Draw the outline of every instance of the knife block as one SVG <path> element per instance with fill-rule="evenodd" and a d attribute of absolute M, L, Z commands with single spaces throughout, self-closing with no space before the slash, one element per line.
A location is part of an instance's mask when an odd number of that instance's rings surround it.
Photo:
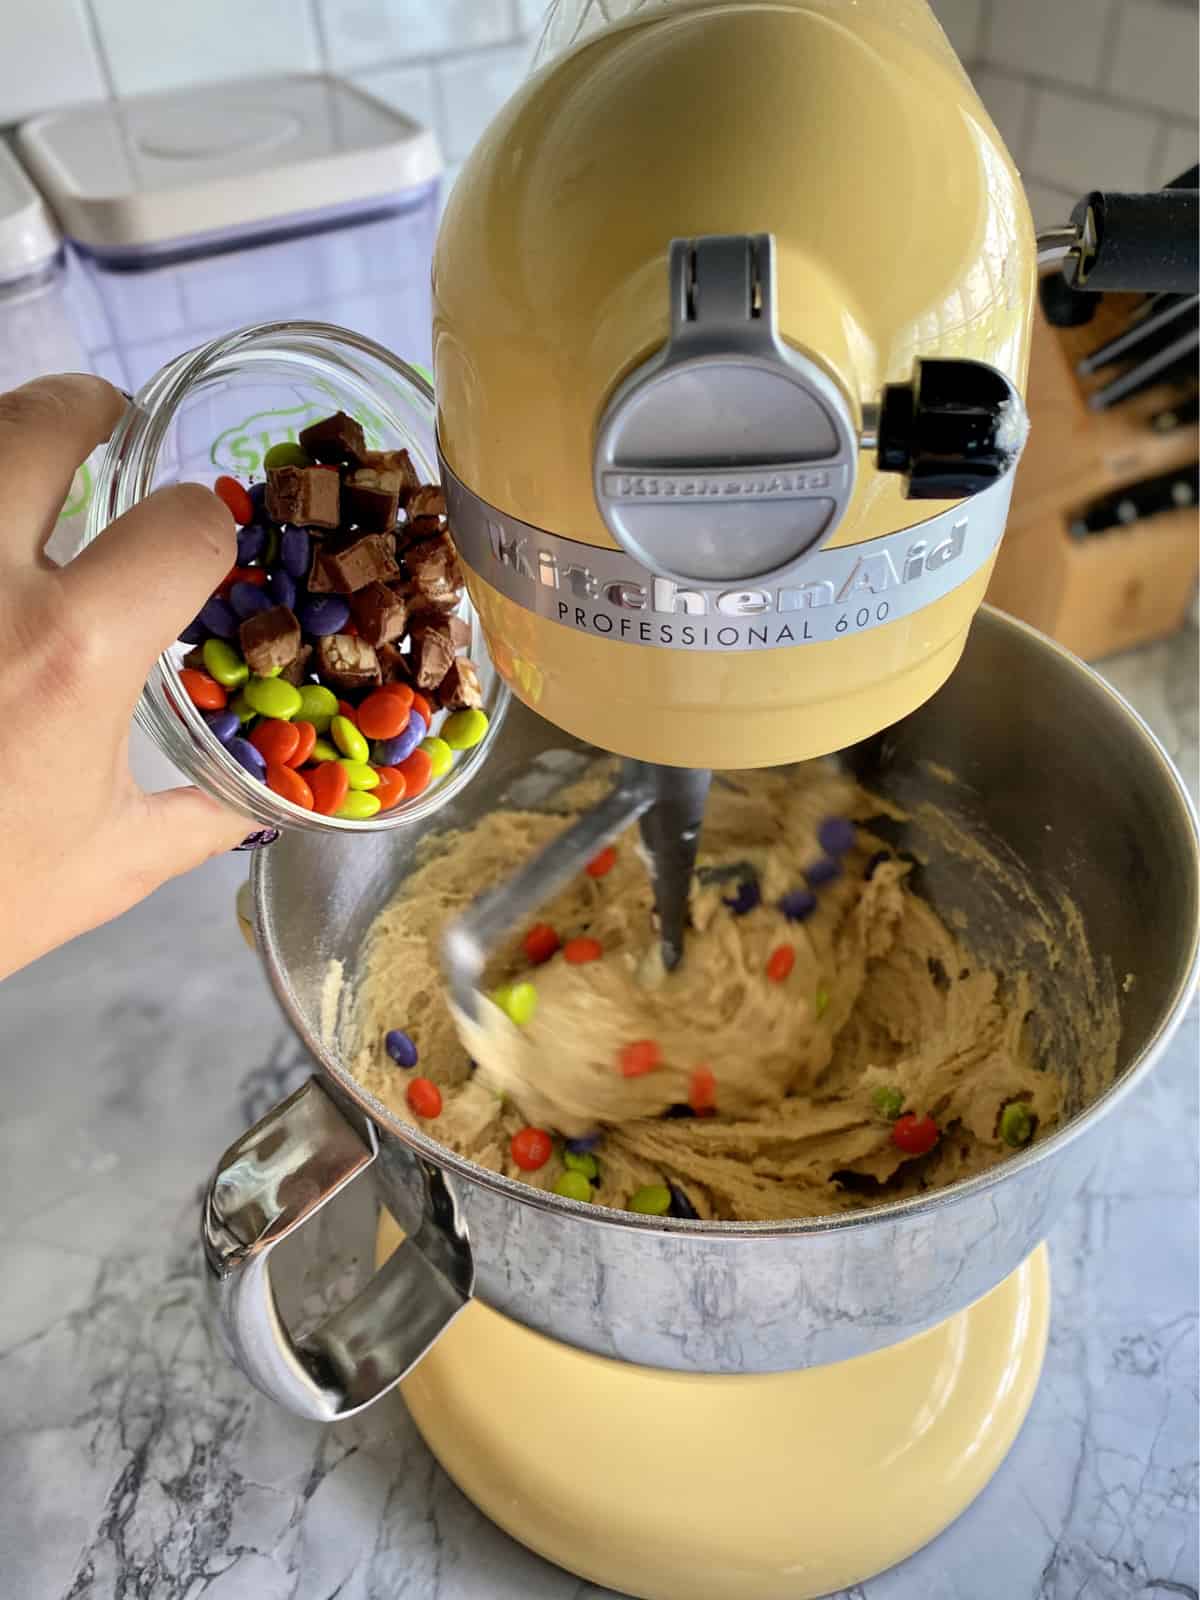
<path fill-rule="evenodd" d="M 1032 431 L 1016 476 L 1010 516 L 987 593 L 988 601 L 1032 624 L 1083 658 L 1096 658 L 1171 634 L 1183 624 L 1191 605 L 1200 563 L 1196 507 L 1164 512 L 1145 521 L 1078 538 L 1068 532 L 1072 520 L 1089 502 L 1126 484 L 1194 461 L 1200 451 L 1200 434 L 1194 425 L 1163 435 L 1150 430 L 1149 418 L 1177 398 L 1173 385 L 1154 386 L 1106 412 L 1090 412 L 1086 397 L 1112 374 L 1080 378 L 1074 369 L 1079 360 L 1123 329 L 1139 296 L 1105 296 L 1090 324 L 1075 328 L 1053 328 L 1037 308 L 1027 399 Z"/>

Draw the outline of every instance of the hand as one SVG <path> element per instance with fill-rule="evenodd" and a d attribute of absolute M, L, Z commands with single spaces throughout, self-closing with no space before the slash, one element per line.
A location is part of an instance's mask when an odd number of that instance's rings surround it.
<path fill-rule="evenodd" d="M 72 375 L 41 379 L 0 396 L 0 481 L 6 486 L 0 538 L 0 817 L 0 977 L 128 908 L 170 877 L 238 844 L 254 826 L 192 787 L 147 796 L 135 784 L 128 769 L 128 737 L 132 712 L 152 663 L 195 614 L 235 561 L 235 530 L 229 512 L 210 490 L 190 483 L 160 490 L 124 515 L 64 569 L 54 567 L 42 552 L 78 466 L 110 435 L 125 406 L 118 392 L 98 378 Z"/>

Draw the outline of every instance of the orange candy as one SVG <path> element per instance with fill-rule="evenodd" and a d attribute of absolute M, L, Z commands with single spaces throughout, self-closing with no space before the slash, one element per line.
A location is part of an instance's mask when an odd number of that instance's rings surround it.
<path fill-rule="evenodd" d="M 227 702 L 227 696 L 224 688 L 205 672 L 192 668 L 182 668 L 180 672 L 180 680 L 187 695 L 197 707 L 203 710 L 219 710 L 224 708 Z"/>
<path fill-rule="evenodd" d="M 358 729 L 368 738 L 374 740 L 389 740 L 401 733 L 407 725 L 410 712 L 401 695 L 376 690 L 361 702 L 358 708 Z"/>
<path fill-rule="evenodd" d="M 528 959 L 535 964 L 541 964 L 550 959 L 559 948 L 560 940 L 556 931 L 550 924 L 540 923 L 530 928 L 523 940 L 523 946 Z"/>
<path fill-rule="evenodd" d="M 792 971 L 795 961 L 795 950 L 789 945 L 780 945 L 771 952 L 765 967 L 766 976 L 773 982 L 782 982 Z"/>
<path fill-rule="evenodd" d="M 422 716 L 428 729 L 431 725 L 434 713 L 434 709 L 424 695 L 414 691 L 412 695 L 411 704 L 412 709 Z"/>
<path fill-rule="evenodd" d="M 691 1075 L 689 1086 L 688 1103 L 692 1110 L 698 1114 L 710 1111 L 716 1107 L 716 1079 L 710 1067 L 703 1065 L 695 1068 Z"/>
<path fill-rule="evenodd" d="M 603 948 L 599 941 L 589 937 L 582 936 L 567 941 L 563 947 L 563 957 L 569 964 L 584 964 L 602 958 Z"/>
<path fill-rule="evenodd" d="M 442 1110 L 442 1099 L 439 1089 L 427 1078 L 419 1077 L 411 1080 L 407 1086 L 406 1097 L 409 1106 L 415 1114 L 424 1118 L 436 1118 Z"/>
<path fill-rule="evenodd" d="M 608 846 L 589 862 L 585 869 L 588 875 L 594 878 L 601 878 L 611 871 L 616 861 L 617 854 L 615 846 Z"/>
<path fill-rule="evenodd" d="M 536 1127 L 528 1126 L 515 1133 L 510 1142 L 510 1151 L 514 1162 L 522 1171 L 535 1171 L 545 1165 L 553 1153 L 553 1141 L 549 1133 Z"/>
<path fill-rule="evenodd" d="M 372 791 L 379 800 L 381 812 L 390 810 L 407 795 L 407 783 L 403 774 L 396 768 L 383 766 L 375 769 L 379 778 L 378 786 Z"/>
<path fill-rule="evenodd" d="M 426 751 L 418 748 L 394 769 L 405 779 L 407 798 L 413 798 L 422 793 L 429 784 L 432 774 L 432 760 Z"/>
<path fill-rule="evenodd" d="M 349 791 L 349 775 L 344 765 L 338 761 L 325 761 L 304 776 L 312 797 L 314 811 L 322 815 L 332 815 L 341 808 Z"/>
<path fill-rule="evenodd" d="M 294 768 L 301 768 L 311 755 L 317 736 L 315 726 L 309 722 L 302 720 L 283 725 L 289 726 L 297 732 L 298 736 L 297 746 L 291 757 L 283 763 Z"/>
<path fill-rule="evenodd" d="M 412 706 L 414 695 L 412 688 L 406 683 L 398 681 L 384 683 L 372 693 L 381 693 L 393 695 L 402 699 L 407 708 Z"/>
<path fill-rule="evenodd" d="M 300 735 L 297 726 L 284 720 L 268 718 L 261 721 L 250 734 L 249 741 L 263 756 L 267 762 L 282 765 L 300 765 L 293 760 L 300 743 Z"/>
<path fill-rule="evenodd" d="M 268 787 L 285 799 L 302 808 L 311 811 L 315 809 L 314 795 L 306 779 L 299 773 L 288 767 L 272 761 L 268 761 L 266 782 Z"/>
<path fill-rule="evenodd" d="M 643 1076 L 653 1071 L 661 1063 L 661 1051 L 657 1042 L 650 1040 L 640 1040 L 623 1047 L 618 1056 L 618 1064 L 623 1077 L 632 1078 Z"/>
<path fill-rule="evenodd" d="M 227 598 L 230 590 L 235 583 L 242 582 L 250 583 L 258 587 L 265 586 L 268 574 L 263 568 L 242 567 L 234 565 L 218 587 L 216 593 L 223 598 Z"/>
<path fill-rule="evenodd" d="M 254 520 L 254 508 L 253 503 L 246 489 L 234 478 L 227 475 L 219 476 L 214 485 L 214 491 L 230 511 L 237 523 L 244 527 Z"/>
<path fill-rule="evenodd" d="M 346 718 L 350 721 L 357 727 L 357 708 L 344 700 L 338 699 L 338 714 Z"/>

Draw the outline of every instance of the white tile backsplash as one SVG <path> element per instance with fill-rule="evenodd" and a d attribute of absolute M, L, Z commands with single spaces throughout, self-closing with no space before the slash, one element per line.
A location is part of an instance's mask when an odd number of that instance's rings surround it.
<path fill-rule="evenodd" d="M 1197 116 L 1197 57 L 1200 40 L 1197 12 L 1193 7 L 1127 0 L 1119 19 L 1115 49 L 1108 77 L 1108 87 L 1123 97 L 1151 105 L 1155 108 L 1193 118 Z"/>
<path fill-rule="evenodd" d="M 984 0 L 932 0 L 933 9 L 958 56 L 969 67 L 977 60 L 981 38 L 984 16 Z"/>
<path fill-rule="evenodd" d="M 1171 182 L 1197 163 L 1200 158 L 1200 133 L 1195 126 L 1189 127 L 1178 125 L 1167 128 L 1161 150 L 1158 155 L 1158 170 L 1152 173 L 1152 181 L 1159 183 Z"/>
<path fill-rule="evenodd" d="M 1061 91 L 1040 88 L 1035 94 L 1032 133 L 1028 158 L 1029 176 L 1081 193 L 1094 188 L 1138 190 L 1151 182 L 1151 161 L 1159 131 L 1156 119 L 1150 114 L 1108 105 L 1099 116 L 1094 101 Z"/>
<path fill-rule="evenodd" d="M 483 52 L 445 62 L 439 70 L 445 110 L 445 154 L 448 161 L 457 162 L 466 156 L 484 129 L 525 76 L 528 63 L 528 52 L 524 44 L 503 49 Z"/>
<path fill-rule="evenodd" d="M 395 60 L 434 56 L 452 51 L 497 44 L 511 40 L 515 33 L 515 16 L 509 0 L 317 0 L 330 62 L 334 70 L 363 69 Z"/>
<path fill-rule="evenodd" d="M 988 63 L 1067 84 L 1089 87 L 1099 82 L 1112 9 L 1120 0 L 1073 0 L 1073 4 L 1054 0 L 995 0 L 983 56 Z"/>
<path fill-rule="evenodd" d="M 3 43 L 0 47 L 0 122 L 14 122 L 35 112 L 82 100 L 104 97 L 107 87 L 99 58 L 93 46 L 83 0 L 39 0 L 16 7 L 14 0 L 12 13 L 2 8 Z"/>
<path fill-rule="evenodd" d="M 318 68 L 319 58 L 315 29 L 308 7 L 289 0 L 170 0 L 168 12 L 143 0 L 91 0 L 116 94 L 129 95 L 219 80 L 261 76 L 266 72 L 312 71 Z"/>
<path fill-rule="evenodd" d="M 983 67 L 975 72 L 974 79 L 977 90 L 1016 164 L 1020 167 L 1024 165 L 1029 134 L 1032 91 L 1024 78 Z"/>

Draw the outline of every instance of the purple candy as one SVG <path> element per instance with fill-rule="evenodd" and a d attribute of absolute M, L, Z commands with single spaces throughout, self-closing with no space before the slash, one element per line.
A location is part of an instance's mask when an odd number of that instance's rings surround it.
<path fill-rule="evenodd" d="M 699 1214 L 696 1210 L 683 1190 L 674 1183 L 669 1183 L 668 1188 L 671 1195 L 671 1206 L 668 1214 L 675 1218 L 691 1220 L 699 1220 Z"/>
<path fill-rule="evenodd" d="M 266 761 L 256 747 L 243 738 L 236 736 L 225 745 L 229 752 L 244 769 L 260 781 L 266 781 Z"/>
<path fill-rule="evenodd" d="M 237 537 L 237 565 L 248 566 L 261 557 L 265 549 L 267 538 L 266 530 L 260 526 L 248 525 L 239 530 Z"/>
<path fill-rule="evenodd" d="M 218 596 L 213 595 L 203 606 L 196 620 L 212 635 L 225 639 L 232 639 L 237 636 L 239 623 L 236 615 L 230 605 Z"/>
<path fill-rule="evenodd" d="M 178 635 L 180 642 L 192 645 L 202 644 L 208 636 L 208 632 L 198 616 Z"/>
<path fill-rule="evenodd" d="M 688 1103 L 674 1103 L 662 1113 L 663 1118 L 674 1120 L 695 1118 L 696 1112 Z"/>
<path fill-rule="evenodd" d="M 864 879 L 869 880 L 873 878 L 879 865 L 891 859 L 890 851 L 881 849 L 871 856 L 864 870 Z"/>
<path fill-rule="evenodd" d="M 268 576 L 266 588 L 274 604 L 285 606 L 294 610 L 297 598 L 297 585 L 292 576 L 281 568 L 274 568 Z"/>
<path fill-rule="evenodd" d="M 599 1130 L 576 1138 L 568 1138 L 564 1140 L 564 1148 L 570 1153 L 580 1155 L 594 1152 L 602 1143 L 603 1135 Z"/>
<path fill-rule="evenodd" d="M 394 766 L 408 757 L 426 736 L 428 729 L 425 719 L 416 710 L 410 711 L 408 723 L 401 733 L 391 739 L 376 741 L 372 747 L 372 761 L 380 766 Z"/>
<path fill-rule="evenodd" d="M 244 620 L 257 613 L 271 609 L 273 602 L 260 586 L 244 581 L 240 581 L 232 585 L 229 598 L 230 604 L 239 619 Z"/>
<path fill-rule="evenodd" d="M 736 915 L 744 915 L 758 907 L 761 902 L 761 892 L 758 882 L 753 879 L 745 879 L 739 885 L 733 898 L 726 898 L 723 903 Z"/>
<path fill-rule="evenodd" d="M 809 884 L 815 887 L 829 882 L 841 875 L 842 869 L 841 864 L 831 857 L 822 857 L 805 869 L 805 875 Z"/>
<path fill-rule="evenodd" d="M 828 817 L 821 822 L 817 831 L 817 837 L 822 849 L 830 856 L 839 856 L 848 852 L 854 845 L 856 836 L 854 824 L 848 819 L 841 817 Z"/>
<path fill-rule="evenodd" d="M 241 724 L 236 713 L 226 709 L 204 713 L 204 719 L 215 736 L 221 743 L 228 744 L 233 737 L 237 735 Z"/>
<path fill-rule="evenodd" d="M 310 559 L 310 539 L 308 533 L 302 528 L 288 527 L 283 530 L 280 541 L 280 561 L 285 571 L 295 579 L 300 579 L 307 573 Z"/>
<path fill-rule="evenodd" d="M 298 608 L 297 615 L 304 632 L 317 637 L 327 636 L 340 632 L 349 619 L 350 611 L 349 605 L 341 596 L 322 594 L 308 597 Z"/>
<path fill-rule="evenodd" d="M 817 901 L 816 896 L 807 888 L 799 888 L 788 892 L 778 901 L 779 909 L 789 921 L 799 922 L 805 920 L 816 909 Z"/>
<path fill-rule="evenodd" d="M 265 512 L 266 486 L 265 481 L 248 486 L 247 492 L 254 508 L 255 521 L 260 523 L 266 521 Z"/>
<path fill-rule="evenodd" d="M 397 1029 L 388 1031 L 385 1037 L 385 1047 L 388 1055 L 395 1063 L 403 1068 L 409 1069 L 416 1066 L 418 1059 L 417 1047 L 411 1037 L 402 1030 Z"/>

